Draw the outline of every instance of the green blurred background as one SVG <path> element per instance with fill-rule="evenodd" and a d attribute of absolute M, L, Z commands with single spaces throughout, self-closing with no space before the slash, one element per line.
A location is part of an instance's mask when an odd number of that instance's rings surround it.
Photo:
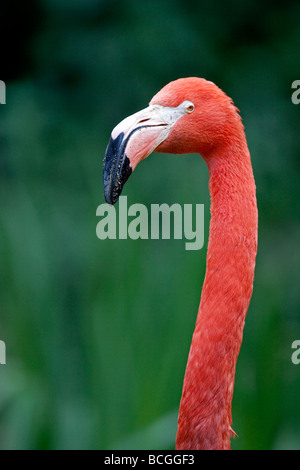
<path fill-rule="evenodd" d="M 259 210 L 259 246 L 254 292 L 245 327 L 244 339 L 238 362 L 233 407 L 234 449 L 300 449 L 300 367 L 291 363 L 291 343 L 300 337 L 300 159 L 299 148 L 300 106 L 291 104 L 292 82 L 300 78 L 300 1 L 260 1 L 118 0 L 0 0 L 1 79 L 7 83 L 7 105 L 0 105 L 0 339 L 6 342 L 8 364 L 0 366 L 0 449 L 173 449 L 177 415 L 184 371 L 204 278 L 209 216 L 208 171 L 202 159 L 197 155 L 177 156 L 154 154 L 138 167 L 123 191 L 130 203 L 205 203 L 205 247 L 199 251 L 185 251 L 184 240 L 99 240 L 96 236 L 96 207 L 103 203 L 102 160 L 112 128 L 126 116 L 146 106 L 153 95 L 168 82 L 180 77 L 199 76 L 213 81 L 232 97 L 242 114 L 255 173 Z"/>

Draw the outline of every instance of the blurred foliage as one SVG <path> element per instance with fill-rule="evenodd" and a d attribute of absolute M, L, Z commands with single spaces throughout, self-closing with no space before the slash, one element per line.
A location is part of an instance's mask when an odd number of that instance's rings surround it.
<path fill-rule="evenodd" d="M 213 81 L 234 99 L 243 116 L 256 179 L 259 210 L 259 249 L 254 290 L 238 364 L 233 405 L 233 427 L 239 436 L 233 442 L 234 449 L 300 449 L 300 367 L 291 363 L 291 342 L 300 338 L 300 228 L 299 224 L 300 174 L 299 142 L 300 108 L 291 103 L 291 83 L 300 77 L 300 4 L 296 1 L 250 1 L 118 0 L 1 0 L 1 79 L 7 82 L 7 104 L 0 107 L 0 339 L 7 343 L 7 366 L 0 366 L 0 449 L 160 449 L 173 449 L 182 381 L 204 277 L 209 215 L 208 173 L 204 162 L 196 155 L 176 157 L 155 154 L 138 167 L 126 186 L 127 203 L 205 203 L 206 245 L 200 252 L 184 251 L 184 240 L 97 240 L 96 233 L 96 207 L 103 202 L 102 161 L 111 130 L 125 116 L 145 106 L 157 91 L 170 81 L 183 76 L 201 76 Z"/>

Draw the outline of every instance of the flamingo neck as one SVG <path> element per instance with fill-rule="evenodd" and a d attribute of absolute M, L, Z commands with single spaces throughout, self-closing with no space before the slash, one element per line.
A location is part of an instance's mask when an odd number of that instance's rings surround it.
<path fill-rule="evenodd" d="M 179 414 L 176 449 L 230 449 L 230 437 L 233 433 L 231 426 L 231 407 L 236 363 L 241 344 L 245 319 L 252 292 L 257 242 L 257 211 L 255 186 L 249 152 L 244 135 L 237 145 L 228 145 L 227 150 L 218 151 L 206 158 L 210 176 L 209 186 L 211 199 L 211 211 L 210 234 L 208 245 L 206 274 L 200 304 L 185 375 Z"/>

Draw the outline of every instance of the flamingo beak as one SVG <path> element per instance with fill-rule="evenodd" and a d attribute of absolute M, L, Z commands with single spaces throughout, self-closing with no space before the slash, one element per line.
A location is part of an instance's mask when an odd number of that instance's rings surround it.
<path fill-rule="evenodd" d="M 164 115 L 163 111 L 164 107 L 157 105 L 152 105 L 147 108 L 128 117 L 115 127 L 112 132 L 110 140 L 105 153 L 103 168 L 104 188 L 104 193 L 107 204 L 116 204 L 124 185 L 139 161 L 150 155 L 153 151 L 167 136 L 169 132 L 170 124 Z"/>
<path fill-rule="evenodd" d="M 160 105 L 154 104 L 126 118 L 113 129 L 109 143 L 106 150 L 103 165 L 103 170 L 104 192 L 106 202 L 110 204 L 116 203 L 127 180 L 139 162 L 147 157 L 165 140 L 176 121 L 186 113 L 186 109 L 184 103 L 176 107 L 165 107 Z"/>

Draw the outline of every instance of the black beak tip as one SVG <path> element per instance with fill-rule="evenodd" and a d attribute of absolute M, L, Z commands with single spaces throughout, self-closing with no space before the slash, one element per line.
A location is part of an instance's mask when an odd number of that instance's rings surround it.
<path fill-rule="evenodd" d="M 114 190 L 109 184 L 105 184 L 104 182 L 104 195 L 106 203 L 110 204 L 108 205 L 113 205 L 118 201 L 119 195 L 115 194 Z"/>
<path fill-rule="evenodd" d="M 105 155 L 103 169 L 103 177 L 104 195 L 106 203 L 113 205 L 118 201 L 119 195 L 116 191 L 116 178 L 114 174 L 114 169 L 111 164 L 112 163 L 108 161 L 107 155 Z"/>
<path fill-rule="evenodd" d="M 104 188 L 104 195 L 106 203 L 110 205 L 115 205 L 113 204 L 117 201 L 113 201 L 111 196 L 109 192 L 107 192 Z"/>
<path fill-rule="evenodd" d="M 125 153 L 125 146 L 123 140 L 123 134 L 121 134 L 115 139 L 111 138 L 111 139 L 106 150 L 103 165 L 103 173 L 104 195 L 105 199 L 108 204 L 113 205 L 117 202 L 122 191 L 124 185 L 132 172 L 132 169 L 130 165 L 130 161 Z"/>

